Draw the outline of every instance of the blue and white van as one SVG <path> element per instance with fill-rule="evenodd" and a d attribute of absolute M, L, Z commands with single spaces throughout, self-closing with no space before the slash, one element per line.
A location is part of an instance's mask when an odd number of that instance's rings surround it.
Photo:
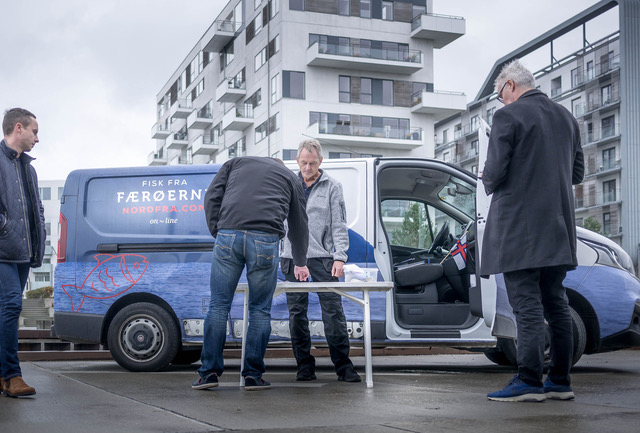
<path fill-rule="evenodd" d="M 115 360 L 126 369 L 137 371 L 156 371 L 172 363 L 190 363 L 199 359 L 204 320 L 209 302 L 209 277 L 213 240 L 206 227 L 203 206 L 204 193 L 220 167 L 216 165 L 176 166 L 76 170 L 66 180 L 61 206 L 59 258 L 55 273 L 55 336 L 72 341 L 107 344 Z M 372 337 L 375 345 L 419 344 L 483 350 L 492 361 L 502 364 L 515 363 L 514 325 L 511 313 L 501 290 L 501 278 L 481 279 L 475 275 L 476 241 L 481 241 L 488 200 L 473 174 L 438 160 L 399 158 L 324 160 L 322 168 L 343 183 L 350 239 L 349 264 L 377 269 L 378 280 L 394 281 L 394 289 L 387 293 L 371 293 Z M 580 265 L 565 278 L 575 327 L 575 362 L 582 355 L 640 345 L 640 282 L 635 276 L 631 259 L 618 245 L 601 236 L 579 228 L 578 252 Z M 272 314 L 272 344 L 288 344 L 288 311 L 284 294 L 274 299 Z M 227 343 L 240 343 L 243 297 L 237 294 L 229 319 Z M 353 343 L 362 337 L 362 307 L 348 300 L 343 302 Z M 324 341 L 320 309 L 315 295 L 311 293 L 309 315 L 311 332 L 321 345 Z"/>

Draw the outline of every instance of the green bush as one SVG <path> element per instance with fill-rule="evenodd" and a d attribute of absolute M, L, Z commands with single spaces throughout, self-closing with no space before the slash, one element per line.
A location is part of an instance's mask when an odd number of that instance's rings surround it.
<path fill-rule="evenodd" d="M 601 225 L 599 221 L 595 218 L 590 216 L 583 220 L 583 227 L 587 229 L 597 233 L 601 233 Z"/>
<path fill-rule="evenodd" d="M 26 292 L 26 297 L 30 299 L 45 298 L 49 298 L 53 297 L 54 288 L 51 286 L 45 286 L 47 287 L 42 287 L 37 289 L 31 290 Z"/>

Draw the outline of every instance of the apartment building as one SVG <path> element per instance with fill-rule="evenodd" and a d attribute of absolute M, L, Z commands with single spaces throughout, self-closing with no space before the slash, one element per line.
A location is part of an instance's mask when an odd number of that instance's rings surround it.
<path fill-rule="evenodd" d="M 640 152 L 640 111 L 638 105 L 640 64 L 637 47 L 640 39 L 635 24 L 640 16 L 638 1 L 602 1 L 499 60 L 474 101 L 469 103 L 465 111 L 436 123 L 435 142 L 435 157 L 461 166 L 477 174 L 478 129 L 480 117 L 491 125 L 493 114 L 503 105 L 496 100 L 493 83 L 503 65 L 515 58 L 521 58 L 537 50 L 549 48 L 553 62 L 534 73 L 538 88 L 572 112 L 580 125 L 585 162 L 585 177 L 583 183 L 575 187 L 576 225 L 583 226 L 587 217 L 597 220 L 601 228 L 600 232 L 622 246 L 632 257 L 637 267 L 640 238 L 639 186 Z M 598 41 L 590 41 L 584 36 L 582 43 L 573 53 L 560 59 L 554 58 L 553 41 L 574 29 L 586 26 L 591 20 L 617 6 L 620 19 L 618 29 L 612 28 L 610 34 Z"/>
<path fill-rule="evenodd" d="M 295 159 L 298 143 L 309 136 L 323 143 L 326 158 L 344 158 L 377 155 L 433 157 L 434 122 L 466 108 L 466 95 L 459 93 L 434 91 L 433 50 L 442 48 L 465 33 L 465 22 L 462 18 L 432 14 L 432 0 L 231 0 L 157 94 L 157 121 L 151 132 L 157 147 L 149 156 L 149 165 L 208 163 L 221 163 L 236 156 L 249 155 L 278 157 L 284 160 Z"/>
<path fill-rule="evenodd" d="M 59 237 L 59 229 L 58 225 L 60 212 L 60 199 L 62 195 L 65 180 L 39 180 L 39 190 L 40 196 L 44 209 L 46 237 L 45 246 L 45 250 L 42 267 L 36 268 L 32 268 L 29 277 L 25 291 L 31 290 L 53 285 L 54 269 L 57 262 L 57 245 Z"/>

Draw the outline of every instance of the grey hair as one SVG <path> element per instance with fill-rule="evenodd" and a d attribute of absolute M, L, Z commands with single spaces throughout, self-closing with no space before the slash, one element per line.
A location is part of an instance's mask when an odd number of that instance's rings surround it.
<path fill-rule="evenodd" d="M 323 158 L 322 153 L 322 147 L 318 140 L 314 139 L 305 139 L 299 144 L 298 151 L 297 155 L 300 156 L 301 152 L 304 150 L 311 152 L 315 150 L 318 155 L 321 159 Z"/>
<path fill-rule="evenodd" d="M 494 90 L 498 93 L 506 81 L 511 80 L 519 87 L 530 89 L 535 88 L 535 79 L 532 73 L 525 67 L 522 64 L 517 58 L 511 62 L 505 65 L 496 79 L 494 83 Z"/>

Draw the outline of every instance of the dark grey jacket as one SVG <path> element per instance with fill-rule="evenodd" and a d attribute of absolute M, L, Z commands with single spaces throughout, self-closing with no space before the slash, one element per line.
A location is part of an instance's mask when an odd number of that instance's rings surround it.
<path fill-rule="evenodd" d="M 31 267 L 39 267 L 42 263 L 44 252 L 46 235 L 45 230 L 44 209 L 39 195 L 37 175 L 35 169 L 30 165 L 33 158 L 23 152 L 18 156 L 16 151 L 8 147 L 4 139 L 0 143 L 0 262 L 19 263 L 29 263 Z M 24 202 L 24 195 L 28 195 L 32 204 L 33 220 L 35 224 L 34 230 L 29 230 L 27 210 L 28 208 Z M 21 164 L 27 178 L 27 184 L 25 185 L 17 164 Z"/>
<path fill-rule="evenodd" d="M 487 194 L 493 193 L 485 230 L 482 251 L 481 276 L 519 270 L 564 265 L 571 267 L 577 266 L 574 202 L 572 185 L 582 182 L 584 171 L 584 161 L 578 124 L 570 112 L 538 90 L 529 90 L 516 101 L 496 111 L 493 120 L 486 163 L 482 175 L 482 180 Z"/>
<path fill-rule="evenodd" d="M 305 208 L 306 201 L 301 183 L 295 174 L 275 159 L 263 157 L 238 157 L 225 162 L 214 178 L 205 195 L 204 206 L 208 227 L 214 238 L 220 229 L 243 230 L 253 230 L 277 234 L 282 239 L 285 235 L 284 221 L 288 218 L 289 226 L 288 238 L 292 243 L 294 265 L 305 266 L 308 243 L 308 220 Z"/>

